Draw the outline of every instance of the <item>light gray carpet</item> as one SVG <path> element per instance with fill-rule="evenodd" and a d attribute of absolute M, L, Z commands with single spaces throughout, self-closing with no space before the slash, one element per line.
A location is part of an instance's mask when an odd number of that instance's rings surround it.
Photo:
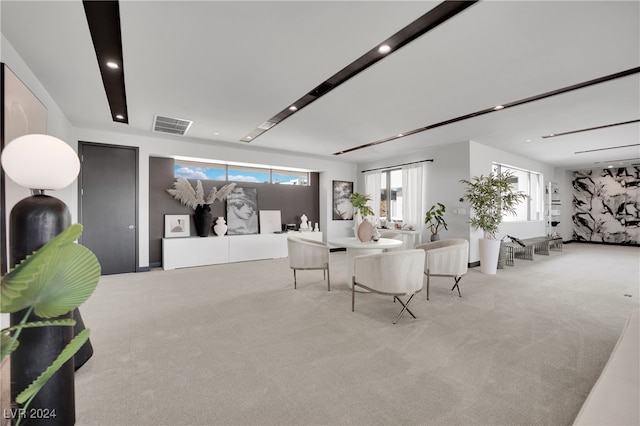
<path fill-rule="evenodd" d="M 320 271 L 299 271 L 297 291 L 293 289 L 293 278 L 286 259 L 103 277 L 94 295 L 80 310 L 90 330 L 95 356 L 75 374 L 77 425 L 469 425 L 571 424 L 603 368 L 631 311 L 639 306 L 640 250 L 630 247 L 568 244 L 559 252 L 530 261 L 516 259 L 516 264 L 488 277 L 474 267 L 461 282 L 462 298 L 451 292 L 452 278 L 434 278 L 428 303 L 423 291 L 411 306 L 418 319 L 405 315 L 396 326 L 391 324 L 401 307 L 389 297 L 357 293 L 355 314 L 350 311 L 351 295 L 346 285 L 345 252 L 331 253 L 332 290 L 328 293 Z"/>

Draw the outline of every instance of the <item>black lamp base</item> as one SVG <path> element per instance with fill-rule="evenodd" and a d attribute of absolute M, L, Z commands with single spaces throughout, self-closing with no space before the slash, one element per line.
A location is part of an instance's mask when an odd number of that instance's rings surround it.
<path fill-rule="evenodd" d="M 44 195 L 35 195 L 22 200 L 13 207 L 10 217 L 10 262 L 14 266 L 72 224 L 68 207 L 60 199 Z M 12 400 L 45 370 L 74 336 L 85 327 L 78 309 L 58 318 L 75 318 L 77 322 L 75 329 L 68 327 L 44 327 L 23 329 L 17 350 L 11 354 L 11 390 Z M 32 412 L 51 412 L 55 410 L 55 419 L 28 418 L 28 425 L 71 425 L 75 423 L 74 360 L 69 360 L 47 383 L 34 398 L 29 407 Z M 88 340 L 79 353 L 78 366 L 83 364 L 91 357 L 93 350 Z M 15 325 L 23 319 L 26 310 L 11 314 L 11 324 Z M 29 320 L 40 320 L 35 314 L 31 314 Z"/>

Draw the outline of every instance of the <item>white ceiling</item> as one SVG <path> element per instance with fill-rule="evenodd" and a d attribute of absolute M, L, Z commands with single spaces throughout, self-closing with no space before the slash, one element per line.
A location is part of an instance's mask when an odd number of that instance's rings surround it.
<path fill-rule="evenodd" d="M 471 140 L 562 168 L 600 168 L 612 160 L 631 159 L 638 164 L 639 146 L 578 154 L 574 152 L 640 144 L 639 123 L 545 139 L 546 135 L 640 119 L 640 73 L 470 119 L 336 157 L 331 154 L 460 116 L 640 66 L 640 1 L 480 1 L 288 118 L 249 144 L 238 140 L 379 43 L 440 3 L 428 1 L 227 1 L 120 1 L 129 126 L 112 121 L 81 1 L 1 1 L 1 31 L 53 97 L 75 127 L 151 135 L 153 116 L 160 114 L 195 121 L 185 137 L 207 143 L 217 141 L 249 148 L 286 150 L 362 163 L 434 146 Z"/>

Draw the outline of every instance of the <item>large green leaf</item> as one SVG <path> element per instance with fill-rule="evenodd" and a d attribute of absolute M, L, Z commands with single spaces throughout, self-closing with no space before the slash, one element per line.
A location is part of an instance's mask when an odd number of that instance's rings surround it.
<path fill-rule="evenodd" d="M 84 246 L 74 243 L 83 230 L 81 224 L 74 224 L 29 256 L 2 278 L 0 311 L 4 313 L 16 312 L 33 305 L 35 314 L 43 318 L 51 318 L 67 313 L 85 302 L 94 291 L 100 276 L 100 265 L 94 254 Z"/>
<path fill-rule="evenodd" d="M 54 326 L 74 326 L 76 323 L 75 319 L 65 318 L 51 320 L 30 322 L 26 323 L 22 323 L 2 329 L 1 332 L 0 360 L 4 360 L 5 357 L 17 349 L 19 342 L 17 338 L 21 329 L 28 328 L 32 328 Z"/>
<path fill-rule="evenodd" d="M 12 338 L 9 334 L 5 334 L 3 329 L 3 333 L 0 336 L 0 360 L 4 360 L 5 357 L 16 350 L 19 345 L 18 340 Z"/>
<path fill-rule="evenodd" d="M 58 370 L 72 357 L 73 357 L 89 338 L 90 331 L 89 329 L 85 329 L 72 339 L 47 369 L 23 391 L 16 397 L 16 403 L 23 404 L 34 397 L 37 393 Z"/>

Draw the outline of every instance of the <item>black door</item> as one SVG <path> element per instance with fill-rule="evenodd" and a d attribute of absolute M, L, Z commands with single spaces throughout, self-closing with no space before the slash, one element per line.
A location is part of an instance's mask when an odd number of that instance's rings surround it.
<path fill-rule="evenodd" d="M 137 264 L 137 148 L 80 142 L 79 149 L 81 168 L 79 179 L 79 221 L 84 226 L 80 242 L 95 253 L 102 267 L 102 274 L 135 272 Z"/>

